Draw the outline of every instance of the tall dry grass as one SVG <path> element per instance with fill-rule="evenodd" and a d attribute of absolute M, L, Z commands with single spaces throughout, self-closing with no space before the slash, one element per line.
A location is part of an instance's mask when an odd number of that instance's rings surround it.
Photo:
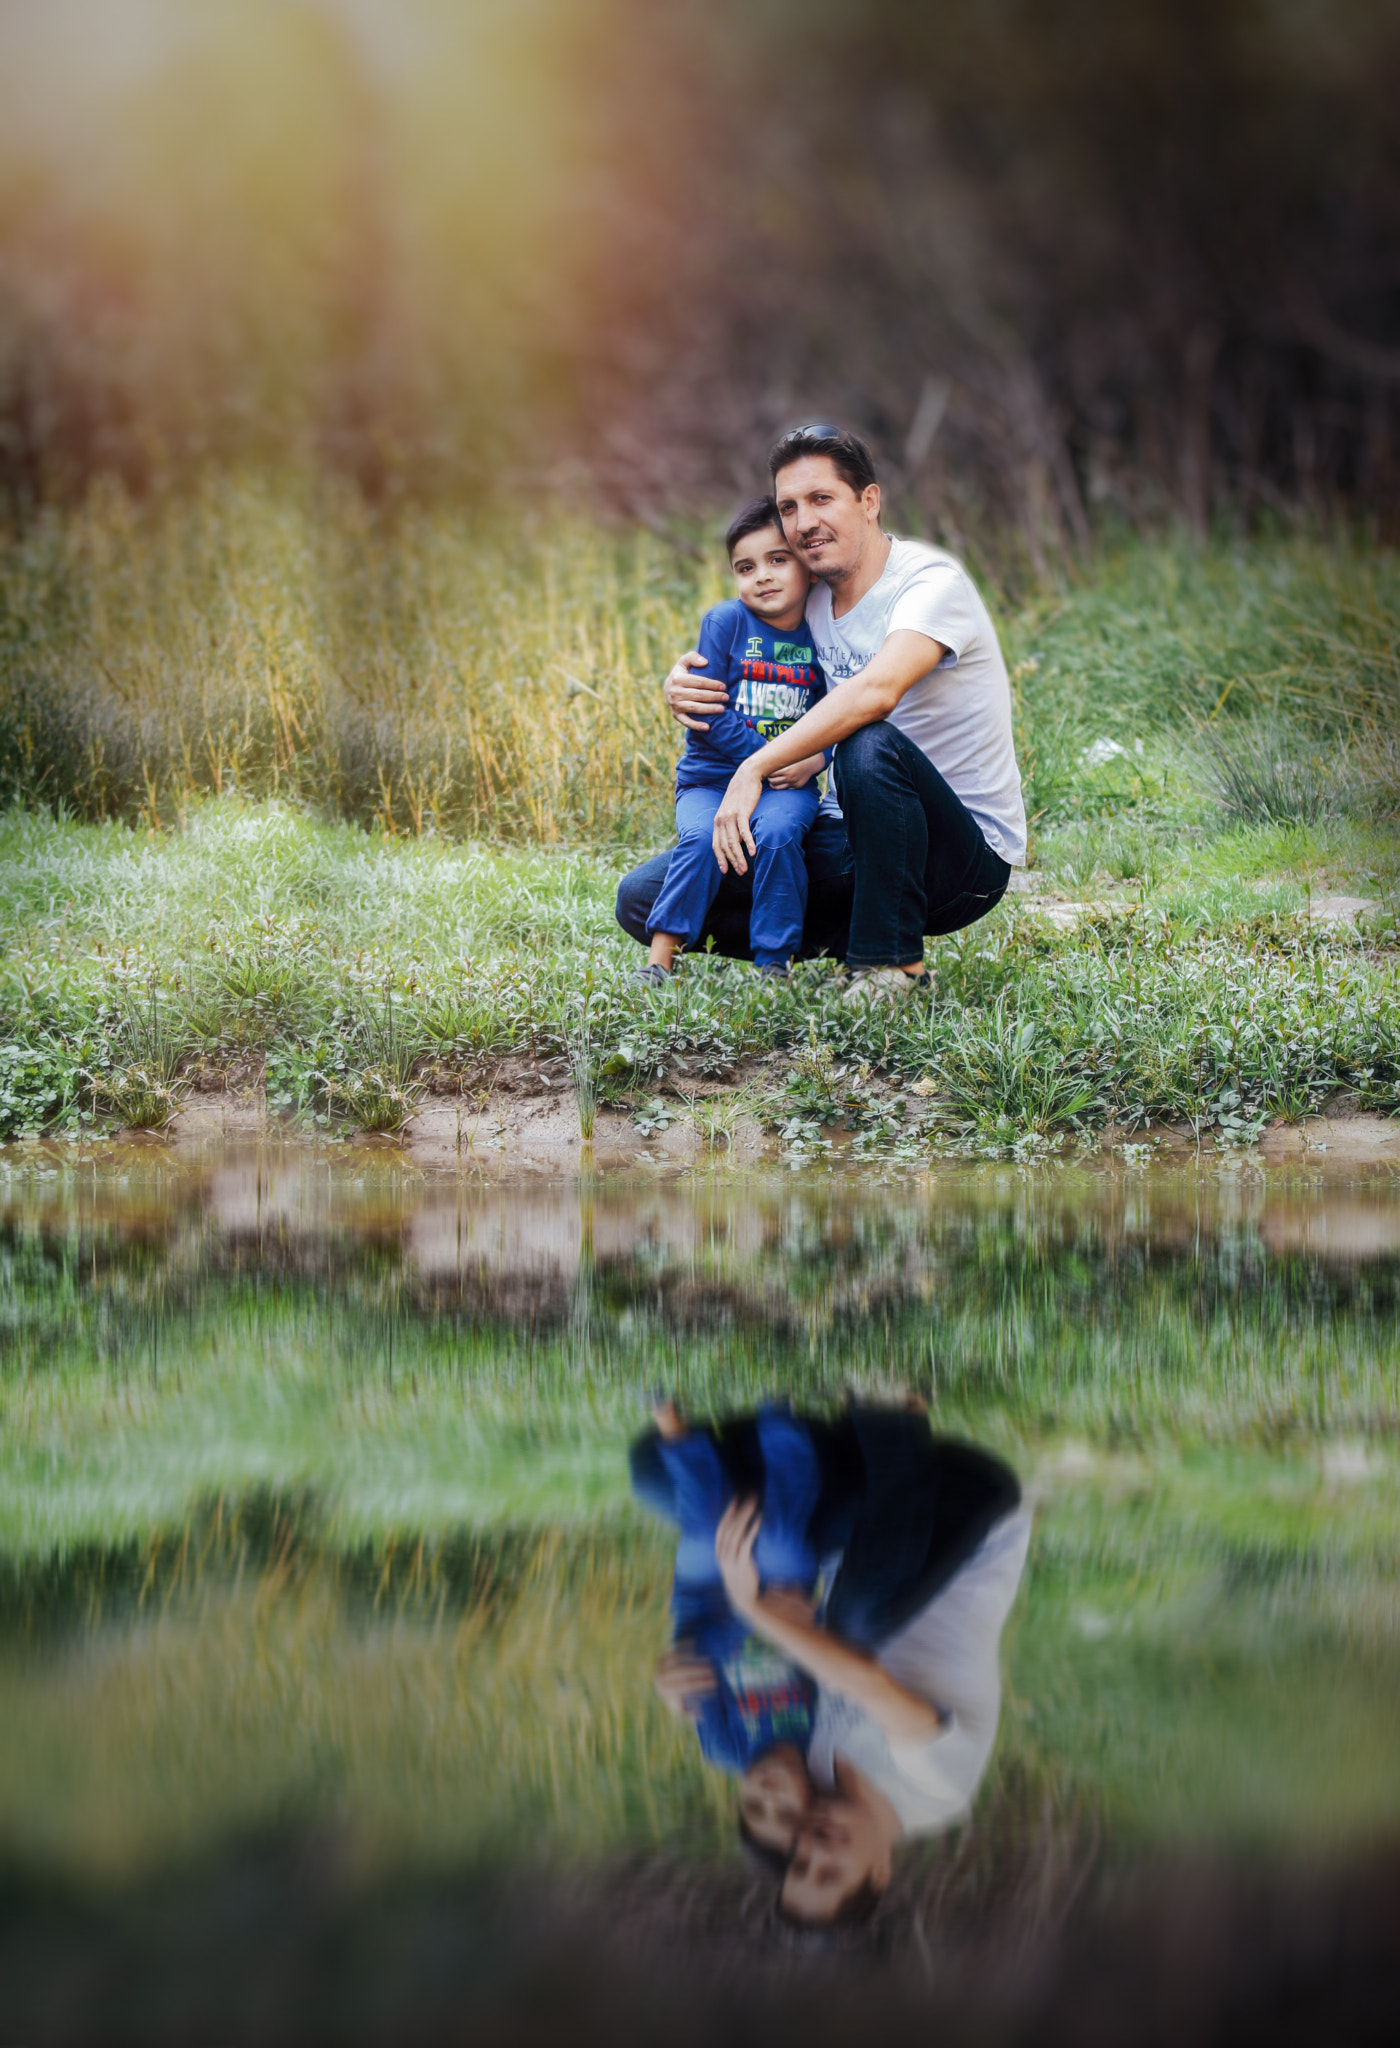
<path fill-rule="evenodd" d="M 109 479 L 72 514 L 44 516 L 0 560 L 0 766 L 5 798 L 97 818 L 138 815 L 154 826 L 175 823 L 194 794 L 278 795 L 394 833 L 497 834 L 539 842 L 613 840 L 667 830 L 678 735 L 657 688 L 677 649 L 692 643 L 700 609 L 721 595 L 719 556 L 699 569 L 642 529 L 620 534 L 582 519 L 486 518 L 440 508 L 377 511 L 354 488 L 224 475 L 180 496 L 140 501 Z"/>

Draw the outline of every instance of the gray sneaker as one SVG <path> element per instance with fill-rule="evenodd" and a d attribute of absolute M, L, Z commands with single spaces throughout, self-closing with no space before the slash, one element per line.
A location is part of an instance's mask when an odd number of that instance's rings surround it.
<path fill-rule="evenodd" d="M 891 1007 L 908 998 L 914 992 L 931 990 L 931 979 L 926 971 L 914 976 L 897 967 L 882 967 L 862 971 L 852 975 L 840 1001 L 846 1005 L 861 1005 L 869 1007 Z"/>

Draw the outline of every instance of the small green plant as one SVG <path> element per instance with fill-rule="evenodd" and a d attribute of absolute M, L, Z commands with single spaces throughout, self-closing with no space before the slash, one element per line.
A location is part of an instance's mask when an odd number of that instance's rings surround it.
<path fill-rule="evenodd" d="M 132 1064 L 90 1074 L 91 1106 L 94 1119 L 106 1119 L 124 1128 L 138 1130 L 159 1130 L 165 1128 L 178 1112 L 189 1091 L 185 1085 L 163 1079 L 159 1072 L 140 1064 Z"/>
<path fill-rule="evenodd" d="M 632 1121 L 635 1129 L 644 1139 L 662 1133 L 673 1123 L 679 1120 L 679 1113 L 675 1106 L 656 1096 L 634 1112 Z"/>
<path fill-rule="evenodd" d="M 785 1097 L 789 1110 L 818 1123 L 835 1123 L 842 1114 L 842 1084 L 846 1070 L 836 1065 L 830 1044 L 818 1036 L 816 1020 L 812 1017 L 808 1023 L 808 1043 L 794 1054 L 791 1068 L 786 1078 Z"/>
<path fill-rule="evenodd" d="M 685 1096 L 688 1117 L 699 1137 L 703 1150 L 713 1155 L 722 1149 L 726 1154 L 731 1151 L 736 1131 L 743 1120 L 754 1115 L 756 1106 L 752 1094 L 747 1089 L 736 1089 L 722 1094 L 700 1095 L 697 1091 Z"/>
<path fill-rule="evenodd" d="M 563 1031 L 566 1056 L 577 1109 L 582 1144 L 590 1146 L 593 1142 L 600 1085 L 608 1058 L 606 1049 L 611 1032 L 611 998 L 609 993 L 595 990 L 593 973 L 590 969 L 580 998 L 569 1006 Z"/>
<path fill-rule="evenodd" d="M 338 1076 L 328 1082 L 324 1096 L 329 1114 L 342 1116 L 365 1132 L 390 1134 L 400 1132 L 416 1113 L 425 1092 L 420 1084 L 404 1081 L 391 1071 L 381 1067 L 371 1067 Z"/>

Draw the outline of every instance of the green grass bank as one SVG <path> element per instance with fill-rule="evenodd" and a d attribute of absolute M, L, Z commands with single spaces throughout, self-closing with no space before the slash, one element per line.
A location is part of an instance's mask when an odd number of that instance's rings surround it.
<path fill-rule="evenodd" d="M 997 606 L 1012 671 L 1032 833 L 1032 887 L 970 932 L 929 947 L 937 998 L 894 1019 L 851 1017 L 828 965 L 805 966 L 778 992 L 735 965 L 697 959 L 661 998 L 628 986 L 636 954 L 610 916 L 617 876 L 670 832 L 670 767 L 679 741 L 656 685 L 720 586 L 713 557 L 559 520 L 484 525 L 443 514 L 372 515 L 360 502 L 227 479 L 180 503 L 138 505 L 110 490 L 38 524 L 4 552 L 0 578 L 0 1055 L 0 1136 L 163 1123 L 192 1075 L 265 1075 L 269 1105 L 330 1127 L 400 1128 L 428 1085 L 479 1100 L 505 1055 L 566 1059 L 586 1105 L 601 1090 L 644 1110 L 676 1073 L 740 1082 L 756 1054 L 790 1053 L 792 1082 L 763 1112 L 809 1153 L 842 1125 L 871 1153 L 1032 1149 L 1066 1131 L 1175 1118 L 1235 1141 L 1337 1096 L 1388 1112 L 1400 1101 L 1400 992 L 1396 956 L 1400 567 L 1348 539 L 1142 545 L 1105 552 L 1076 584 Z M 1317 916 L 1339 892 L 1366 902 L 1359 922 Z"/>

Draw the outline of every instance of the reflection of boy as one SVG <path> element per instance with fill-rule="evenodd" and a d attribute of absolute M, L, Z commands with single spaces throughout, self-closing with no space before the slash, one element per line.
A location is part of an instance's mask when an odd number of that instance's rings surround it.
<path fill-rule="evenodd" d="M 789 547 L 774 502 L 760 499 L 734 521 L 725 537 L 739 595 L 706 613 L 698 645 L 711 677 L 727 685 L 729 703 L 705 728 L 691 730 L 675 776 L 678 843 L 648 920 L 650 958 L 639 978 L 659 982 L 670 972 L 676 951 L 696 943 L 722 878 L 710 841 L 714 817 L 736 766 L 785 730 L 825 695 L 826 688 L 804 618 L 810 575 Z M 803 845 L 820 803 L 816 779 L 826 757 L 815 754 L 777 773 L 765 786 L 752 819 L 756 847 L 750 934 L 754 959 L 761 972 L 782 975 L 801 940 L 808 888 Z"/>
<path fill-rule="evenodd" d="M 736 1493 L 715 1439 L 706 1431 L 689 1431 L 668 1402 L 657 1409 L 659 1439 L 646 1439 L 633 1450 L 633 1490 L 680 1528 L 671 1601 L 676 1647 L 657 1672 L 661 1696 L 693 1722 L 704 1756 L 719 1767 L 742 1773 L 763 1756 L 785 1744 L 804 1751 L 810 1737 L 816 1690 L 798 1667 L 753 1633 L 729 1605 L 715 1553 L 715 1529 Z M 761 1409 L 754 1421 L 763 1469 L 764 1521 L 754 1560 L 766 1591 L 811 1596 L 819 1562 L 807 1535 L 823 1479 L 809 1429 L 784 1409 Z"/>

